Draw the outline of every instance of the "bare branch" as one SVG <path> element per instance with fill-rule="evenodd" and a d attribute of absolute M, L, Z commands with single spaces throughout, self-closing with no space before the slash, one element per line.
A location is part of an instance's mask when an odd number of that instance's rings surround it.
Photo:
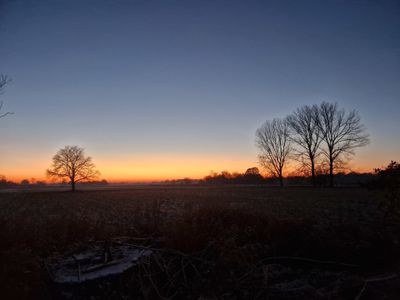
<path fill-rule="evenodd" d="M 6 85 L 11 82 L 11 78 L 10 77 L 6 75 L 0 74 L 0 92 L 1 94 L 3 90 Z"/>
<path fill-rule="evenodd" d="M 11 82 L 11 78 L 6 75 L 0 74 L 0 94 L 2 94 L 5 86 L 10 82 Z M 1 118 L 6 116 L 9 115 L 14 114 L 11 112 L 7 112 L 3 113 L 0 113 L 0 119 Z M 0 105 L 0 112 L 1 112 L 3 106 L 3 102 L 1 100 Z"/>
<path fill-rule="evenodd" d="M 272 175 L 279 178 L 281 186 L 283 185 L 283 170 L 291 150 L 291 143 L 289 137 L 289 124 L 287 120 L 275 119 L 271 121 L 266 121 L 256 132 L 256 144 L 259 149 L 259 159 L 261 166 L 267 170 Z"/>

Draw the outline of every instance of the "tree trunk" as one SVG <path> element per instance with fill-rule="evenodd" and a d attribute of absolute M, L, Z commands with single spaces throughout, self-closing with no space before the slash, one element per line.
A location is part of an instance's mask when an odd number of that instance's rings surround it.
<path fill-rule="evenodd" d="M 330 169 L 329 173 L 330 187 L 334 187 L 334 183 L 333 168 L 333 161 L 334 160 L 330 159 Z"/>
<path fill-rule="evenodd" d="M 283 177 L 281 173 L 279 176 L 280 187 L 283 187 Z"/>
<path fill-rule="evenodd" d="M 311 162 L 311 166 L 312 180 L 312 184 L 314 188 L 316 185 L 315 170 L 314 160 L 312 158 Z"/>
<path fill-rule="evenodd" d="M 75 192 L 75 181 L 73 180 L 71 180 L 71 191 L 74 192 Z"/>

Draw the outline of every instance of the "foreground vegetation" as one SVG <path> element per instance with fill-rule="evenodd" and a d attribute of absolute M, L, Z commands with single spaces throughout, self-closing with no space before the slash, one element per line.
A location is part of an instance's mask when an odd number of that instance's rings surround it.
<path fill-rule="evenodd" d="M 126 190 L 84 191 L 74 193 L 56 192 L 5 193 L 0 195 L 0 253 L 2 292 L 8 298 L 50 298 L 54 296 L 48 284 L 41 264 L 43 259 L 55 253 L 63 253 L 91 241 L 103 241 L 121 237 L 128 238 L 147 237 L 146 243 L 164 249 L 172 249 L 188 256 L 199 256 L 213 264 L 205 270 L 203 265 L 197 267 L 199 274 L 192 278 L 189 270 L 185 276 L 187 284 L 165 290 L 155 275 L 154 280 L 147 287 L 135 288 L 131 283 L 117 288 L 121 294 L 103 290 L 97 297 L 112 298 L 132 297 L 137 298 L 149 298 L 171 297 L 170 291 L 174 290 L 175 298 L 188 298 L 197 299 L 201 297 L 233 299 L 263 297 L 271 291 L 270 286 L 284 279 L 270 275 L 270 283 L 265 283 L 265 275 L 260 275 L 268 265 L 273 275 L 274 257 L 298 257 L 333 261 L 355 266 L 350 270 L 337 264 L 339 271 L 360 278 L 390 272 L 398 272 L 399 223 L 383 217 L 379 204 L 384 197 L 381 192 L 357 188 L 335 189 L 290 188 L 284 189 L 259 186 L 189 186 L 161 187 L 148 186 Z M 328 266 L 310 263 L 298 265 L 286 260 L 283 265 L 291 268 L 291 277 L 304 277 L 304 270 L 325 270 Z M 358 281 L 340 297 L 353 299 L 363 283 Z M 259 263 L 270 257 L 272 261 Z"/>

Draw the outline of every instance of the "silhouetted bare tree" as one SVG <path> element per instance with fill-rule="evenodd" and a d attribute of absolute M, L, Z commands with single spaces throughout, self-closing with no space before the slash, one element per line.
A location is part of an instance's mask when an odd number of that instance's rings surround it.
<path fill-rule="evenodd" d="M 321 137 L 325 144 L 321 149 L 322 152 L 328 161 L 329 163 L 329 168 L 330 186 L 332 187 L 334 183 L 333 180 L 334 170 L 338 162 L 342 162 L 345 158 L 344 156 L 353 155 L 356 148 L 364 146 L 369 143 L 369 136 L 365 132 L 365 127 L 361 124 L 361 120 L 356 110 L 354 110 L 347 112 L 343 109 L 339 109 L 337 103 L 331 103 L 323 102 L 319 107 L 315 120 L 319 128 Z"/>
<path fill-rule="evenodd" d="M 279 178 L 280 184 L 283 187 L 283 170 L 288 157 L 291 151 L 291 144 L 289 136 L 289 124 L 287 119 L 274 119 L 271 121 L 266 121 L 256 132 L 256 144 L 260 150 L 259 159 L 261 166 L 265 168 L 270 174 Z"/>
<path fill-rule="evenodd" d="M 61 148 L 53 158 L 53 162 L 51 168 L 47 170 L 47 176 L 52 177 L 64 179 L 66 178 L 70 180 L 71 187 L 72 191 L 75 191 L 75 185 L 79 182 L 92 180 L 98 177 L 100 173 L 96 170 L 91 157 L 86 157 L 84 153 L 84 149 L 77 146 L 67 146 L 62 149 Z"/>
<path fill-rule="evenodd" d="M 297 158 L 307 170 L 311 171 L 312 182 L 314 186 L 316 185 L 315 172 L 316 159 L 319 153 L 319 148 L 322 141 L 320 130 L 320 128 L 317 123 L 318 107 L 315 105 L 311 106 L 305 105 L 295 110 L 292 114 L 288 116 L 288 120 L 290 127 L 293 132 L 291 139 L 297 146 L 294 150 Z"/>
<path fill-rule="evenodd" d="M 11 80 L 7 75 L 2 75 L 1 73 L 0 78 L 0 95 L 3 92 L 4 88 Z M 13 114 L 10 112 L 1 113 L 2 107 L 3 107 L 3 103 L 4 102 L 0 101 L 0 118 L 4 117 L 9 114 Z"/>

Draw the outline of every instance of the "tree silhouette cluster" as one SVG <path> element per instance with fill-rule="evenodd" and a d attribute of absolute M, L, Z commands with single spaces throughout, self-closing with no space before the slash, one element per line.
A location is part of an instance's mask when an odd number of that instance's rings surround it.
<path fill-rule="evenodd" d="M 300 171 L 310 175 L 314 186 L 317 184 L 316 175 L 328 171 L 330 186 L 334 185 L 334 172 L 342 167 L 346 161 L 354 154 L 354 150 L 369 143 L 369 136 L 365 132 L 365 128 L 361 123 L 360 116 L 356 110 L 347 111 L 338 107 L 337 103 L 324 102 L 319 105 L 306 105 L 296 109 L 293 113 L 282 119 L 267 120 L 256 132 L 256 144 L 259 150 L 259 161 L 261 166 L 273 176 L 278 178 L 283 186 L 283 171 L 289 159 L 295 160 L 298 164 Z"/>
<path fill-rule="evenodd" d="M 313 186 L 318 184 L 318 175 L 329 174 L 329 184 L 333 186 L 334 173 L 343 166 L 346 161 L 353 155 L 355 149 L 367 145 L 370 141 L 357 111 L 353 110 L 348 112 L 334 103 L 323 102 L 319 105 L 306 105 L 298 108 L 285 118 L 268 120 L 256 131 L 256 142 L 259 152 L 259 163 L 269 174 L 278 179 L 281 186 L 283 185 L 284 172 L 289 160 L 295 160 L 302 173 L 311 176 Z M 75 190 L 76 183 L 93 181 L 98 177 L 99 173 L 95 168 L 91 158 L 85 156 L 83 149 L 76 146 L 66 146 L 53 157 L 53 164 L 47 171 L 47 177 L 69 180 L 72 190 Z M 202 182 L 211 183 L 261 183 L 265 180 L 257 168 L 250 168 L 244 174 L 232 173 L 224 171 L 219 174 L 215 173 L 205 177 Z M 0 75 L 0 95 L 3 91 L 5 86 L 11 81 L 7 75 Z M 1 112 L 4 103 L 0 101 L 0 118 L 4 117 L 11 112 Z M 3 179 L 3 184 L 7 183 Z"/>

